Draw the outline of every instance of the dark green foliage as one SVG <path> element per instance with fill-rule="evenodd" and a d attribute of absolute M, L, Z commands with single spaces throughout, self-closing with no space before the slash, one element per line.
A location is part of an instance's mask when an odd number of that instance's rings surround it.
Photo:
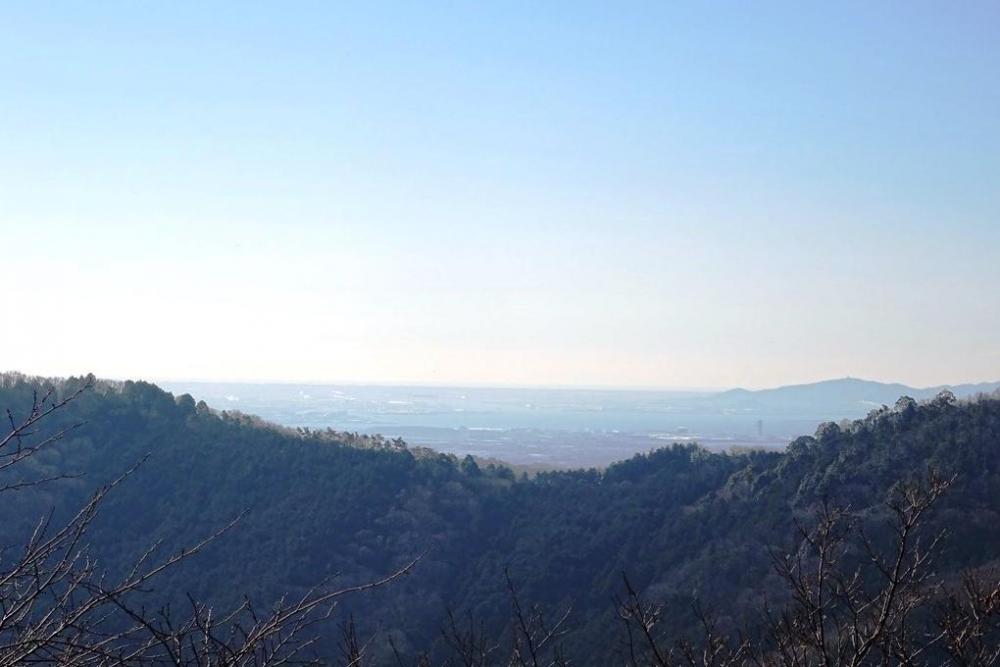
<path fill-rule="evenodd" d="M 230 606 L 246 593 L 264 605 L 284 594 L 294 595 L 327 577 L 339 576 L 349 583 L 373 578 L 426 551 L 415 573 L 391 587 L 351 601 L 361 634 L 391 627 L 397 648 L 412 655 L 435 645 L 448 608 L 473 615 L 501 635 L 510 617 L 503 572 L 508 567 L 524 599 L 551 609 L 573 606 L 566 643 L 576 662 L 602 664 L 617 646 L 613 598 L 620 591 L 623 570 L 646 598 L 658 601 L 679 636 L 691 628 L 690 604 L 697 597 L 720 612 L 723 625 L 742 623 L 762 593 L 781 594 L 769 566 L 768 549 L 793 546 L 792 519 L 807 516 L 824 496 L 869 513 L 873 527 L 882 519 L 878 509 L 894 483 L 934 466 L 958 479 L 934 518 L 951 532 L 942 563 L 948 572 L 990 562 L 1000 550 L 1000 399 L 958 403 L 946 395 L 921 405 L 903 400 L 852 424 L 824 424 L 813 437 L 798 438 L 785 453 L 712 454 L 694 445 L 675 445 L 599 470 L 551 472 L 520 480 L 506 467 L 453 457 L 372 436 L 280 428 L 243 414 L 212 411 L 187 395 L 175 397 L 146 382 L 99 383 L 46 426 L 53 429 L 76 419 L 87 422 L 66 441 L 32 461 L 30 473 L 82 472 L 82 479 L 57 482 L 7 496 L 0 510 L 0 543 L 14 545 L 50 506 L 63 514 L 78 506 L 91 488 L 120 474 L 148 454 L 148 460 L 108 498 L 90 534 L 94 555 L 110 569 L 130 561 L 158 539 L 168 551 L 199 540 L 249 507 L 250 511 L 238 528 L 157 583 L 164 600 L 180 600 L 184 594 Z M 45 381 L 10 375 L 0 378 L 0 406 L 22 411 Z M 321 648 L 336 653 L 335 642 Z"/>

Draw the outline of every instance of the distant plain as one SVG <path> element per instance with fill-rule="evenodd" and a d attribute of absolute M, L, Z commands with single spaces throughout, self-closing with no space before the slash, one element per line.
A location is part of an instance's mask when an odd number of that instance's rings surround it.
<path fill-rule="evenodd" d="M 767 390 L 702 391 L 394 386 L 185 382 L 161 382 L 163 388 L 176 394 L 188 393 L 217 410 L 238 410 L 285 426 L 379 434 L 460 456 L 470 455 L 538 469 L 601 467 L 668 443 L 694 441 L 710 449 L 755 448 L 780 449 L 799 435 L 813 433 L 820 422 L 859 418 L 883 404 L 891 404 L 902 394 L 928 399 L 943 387 L 916 388 L 849 378 Z M 952 388 L 959 397 L 997 389 L 998 383 L 958 386 Z"/>

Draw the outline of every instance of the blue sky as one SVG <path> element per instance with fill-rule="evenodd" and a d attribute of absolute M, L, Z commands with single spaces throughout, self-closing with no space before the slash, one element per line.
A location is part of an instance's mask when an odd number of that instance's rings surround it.
<path fill-rule="evenodd" d="M 923 384 L 1000 379 L 1000 296 L 1000 7 L 995 3 L 465 3 L 59 3 L 6 3 L 0 10 L 0 277 L 14 316 L 0 330 L 0 366 L 53 375 L 89 371 L 111 377 L 628 386 L 762 386 L 848 375 Z"/>

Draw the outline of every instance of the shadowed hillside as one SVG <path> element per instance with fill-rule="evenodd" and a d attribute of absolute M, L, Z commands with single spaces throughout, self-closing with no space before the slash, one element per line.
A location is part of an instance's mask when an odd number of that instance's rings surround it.
<path fill-rule="evenodd" d="M 995 562 L 1000 546 L 1000 400 L 994 397 L 960 403 L 947 393 L 921 404 L 906 398 L 847 425 L 823 424 L 814 435 L 796 439 L 785 453 L 715 454 L 693 445 L 676 445 L 631 458 L 606 469 L 546 473 L 525 480 L 503 466 L 483 465 L 373 437 L 280 428 L 238 413 L 216 412 L 184 395 L 176 397 L 144 382 L 98 383 L 53 418 L 47 429 L 84 421 L 65 441 L 32 460 L 35 475 L 83 474 L 15 494 L 0 509 L 0 541 L 16 544 L 50 506 L 63 516 L 81 505 L 89 491 L 149 455 L 136 472 L 110 494 L 90 534 L 96 559 L 112 570 L 132 560 L 157 539 L 168 552 L 209 534 L 249 507 L 238 527 L 159 581 L 154 594 L 177 602 L 187 593 L 220 604 L 233 604 L 246 592 L 265 603 L 284 594 L 299 594 L 326 577 L 337 576 L 349 583 L 373 579 L 424 553 L 413 574 L 385 589 L 351 599 L 342 610 L 354 613 L 363 632 L 378 632 L 372 651 L 387 650 L 388 636 L 405 657 L 440 649 L 438 634 L 449 609 L 470 613 L 500 635 L 509 623 L 509 601 L 503 577 L 506 567 L 524 599 L 553 611 L 572 606 L 565 643 L 577 664 L 602 664 L 617 647 L 614 596 L 620 592 L 623 571 L 646 597 L 656 600 L 679 637 L 694 626 L 690 603 L 695 599 L 719 609 L 728 628 L 744 623 L 763 591 L 780 597 L 781 587 L 774 579 L 768 549 L 795 547 L 794 519 L 807 520 L 822 499 L 849 504 L 874 526 L 881 525 L 883 503 L 894 484 L 935 468 L 957 480 L 932 519 L 949 533 L 939 566 L 944 576 Z M 0 381 L 0 406 L 23 413 L 36 391 L 53 382 L 9 374 Z M 335 639 L 316 646 L 323 656 L 337 653 Z M 55 383 L 62 393 L 79 380 Z"/>

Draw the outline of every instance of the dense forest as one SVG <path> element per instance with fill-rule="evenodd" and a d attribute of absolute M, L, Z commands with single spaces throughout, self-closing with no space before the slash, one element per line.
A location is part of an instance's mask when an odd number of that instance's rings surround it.
<path fill-rule="evenodd" d="M 886 501 L 900 482 L 923 479 L 931 469 L 954 481 L 927 519 L 928 535 L 946 528 L 935 570 L 942 582 L 956 581 L 961 571 L 989 571 L 1000 557 L 1000 397 L 958 401 L 946 392 L 922 404 L 905 397 L 859 421 L 822 424 L 814 435 L 799 437 L 783 452 L 711 453 L 694 445 L 673 445 L 600 469 L 549 472 L 528 478 L 504 466 L 408 447 L 401 441 L 345 433 L 286 429 L 240 413 L 215 411 L 186 395 L 174 396 L 147 382 L 97 382 L 45 421 L 42 435 L 75 425 L 61 440 L 11 471 L 0 470 L 0 487 L 18 485 L 22 479 L 57 478 L 4 496 L 0 509 L 0 543 L 18 545 L 51 510 L 55 521 L 72 515 L 96 488 L 136 468 L 105 497 L 88 533 L 91 557 L 112 574 L 138 559 L 153 545 L 166 555 L 209 536 L 239 516 L 239 522 L 191 558 L 164 572 L 149 592 L 150 605 L 182 604 L 187 594 L 223 608 L 250 596 L 263 607 L 331 579 L 348 585 L 376 580 L 418 558 L 410 573 L 385 586 L 345 598 L 312 651 L 332 662 L 344 651 L 342 633 L 331 631 L 351 618 L 374 663 L 447 655 L 449 622 L 500 638 L 516 632 L 511 598 L 565 621 L 558 642 L 573 664 L 609 664 L 623 651 L 620 600 L 630 591 L 656 603 L 659 623 L 671 641 L 698 634 L 701 621 L 693 609 L 709 609 L 724 634 L 755 623 L 763 597 L 780 602 L 789 596 L 773 561 L 775 549 L 793 553 L 802 546 L 802 529 L 824 505 L 848 506 L 875 546 L 888 541 Z M 86 380 L 53 381 L 8 374 L 0 378 L 0 407 L 11 409 L 12 423 L 48 388 L 63 396 Z"/>

